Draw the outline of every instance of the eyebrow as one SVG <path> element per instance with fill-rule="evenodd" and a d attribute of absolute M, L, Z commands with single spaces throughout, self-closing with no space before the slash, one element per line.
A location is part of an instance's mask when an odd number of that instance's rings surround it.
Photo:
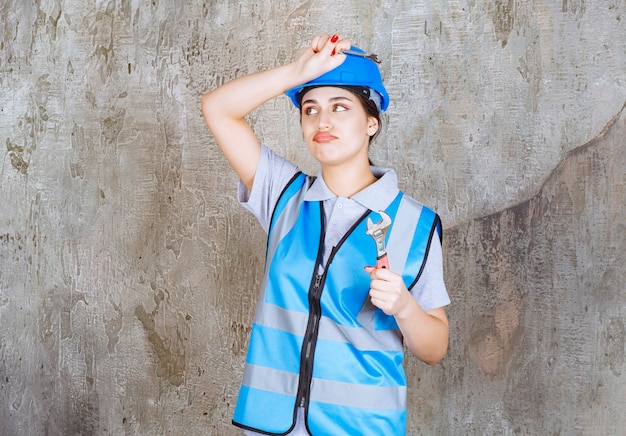
<path fill-rule="evenodd" d="M 332 102 L 345 100 L 350 102 L 354 101 L 350 98 L 346 96 L 336 96 L 338 97 L 333 97 L 328 100 Z M 301 102 L 301 106 L 303 106 L 306 104 L 312 103 L 313 104 L 318 104 L 317 100 L 313 99 L 308 99 Z"/>

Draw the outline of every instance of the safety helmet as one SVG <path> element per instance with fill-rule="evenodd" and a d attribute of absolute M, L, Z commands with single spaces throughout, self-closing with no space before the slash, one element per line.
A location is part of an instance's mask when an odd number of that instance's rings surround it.
<path fill-rule="evenodd" d="M 370 97 L 377 105 L 380 111 L 384 112 L 387 108 L 389 104 L 389 96 L 383 84 L 380 72 L 377 65 L 373 60 L 358 56 L 350 55 L 346 55 L 345 61 L 334 69 L 311 81 L 302 85 L 289 89 L 286 94 L 297 108 L 300 108 L 299 100 L 299 95 L 305 88 L 321 86 L 350 86 L 365 87 L 374 91 L 380 99 Z M 352 46 L 351 50 L 365 53 L 362 49 Z"/>

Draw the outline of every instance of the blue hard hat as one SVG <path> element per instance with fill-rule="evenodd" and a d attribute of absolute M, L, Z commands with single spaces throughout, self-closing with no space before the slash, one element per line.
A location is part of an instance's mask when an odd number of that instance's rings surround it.
<path fill-rule="evenodd" d="M 318 86 L 354 86 L 365 87 L 376 92 L 380 98 L 380 102 L 375 101 L 381 112 L 385 111 L 389 104 L 389 96 L 383 84 L 380 72 L 375 62 L 369 59 L 358 56 L 346 55 L 345 61 L 340 65 L 334 69 L 311 81 L 302 85 L 289 89 L 286 94 L 297 108 L 300 108 L 299 101 L 299 95 L 302 90 L 309 87 Z M 351 50 L 365 53 L 362 49 L 352 46 Z"/>

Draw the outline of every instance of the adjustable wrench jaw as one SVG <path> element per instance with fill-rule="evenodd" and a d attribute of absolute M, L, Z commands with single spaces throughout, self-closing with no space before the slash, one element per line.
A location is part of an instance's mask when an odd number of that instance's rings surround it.
<path fill-rule="evenodd" d="M 391 223 L 391 218 L 383 211 L 377 212 L 381 215 L 382 219 L 379 223 L 374 224 L 370 218 L 367 219 L 367 229 L 366 233 L 374 239 L 376 245 L 377 255 L 377 260 L 376 267 L 389 269 L 388 257 L 385 245 L 386 234 Z"/>

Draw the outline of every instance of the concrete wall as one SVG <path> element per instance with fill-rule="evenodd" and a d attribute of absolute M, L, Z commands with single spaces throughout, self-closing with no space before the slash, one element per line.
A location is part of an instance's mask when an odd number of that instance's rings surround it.
<path fill-rule="evenodd" d="M 447 359 L 432 369 L 409 357 L 409 431 L 414 434 L 622 434 L 626 425 L 626 125 L 626 5 L 622 0 L 365 1 L 151 1 L 5 0 L 0 8 L 0 359 L 0 432 L 4 435 L 45 434 L 237 434 L 230 424 L 263 265 L 265 235 L 235 200 L 235 179 L 202 122 L 199 104 L 201 93 L 234 77 L 289 61 L 316 33 L 339 31 L 383 58 L 382 71 L 393 101 L 371 155 L 376 163 L 397 167 L 403 189 L 440 212 L 445 226 L 445 272 L 450 294 L 451 343 Z M 316 170 L 302 143 L 297 117 L 284 96 L 256 111 L 250 119 L 264 142 L 309 170 Z"/>

